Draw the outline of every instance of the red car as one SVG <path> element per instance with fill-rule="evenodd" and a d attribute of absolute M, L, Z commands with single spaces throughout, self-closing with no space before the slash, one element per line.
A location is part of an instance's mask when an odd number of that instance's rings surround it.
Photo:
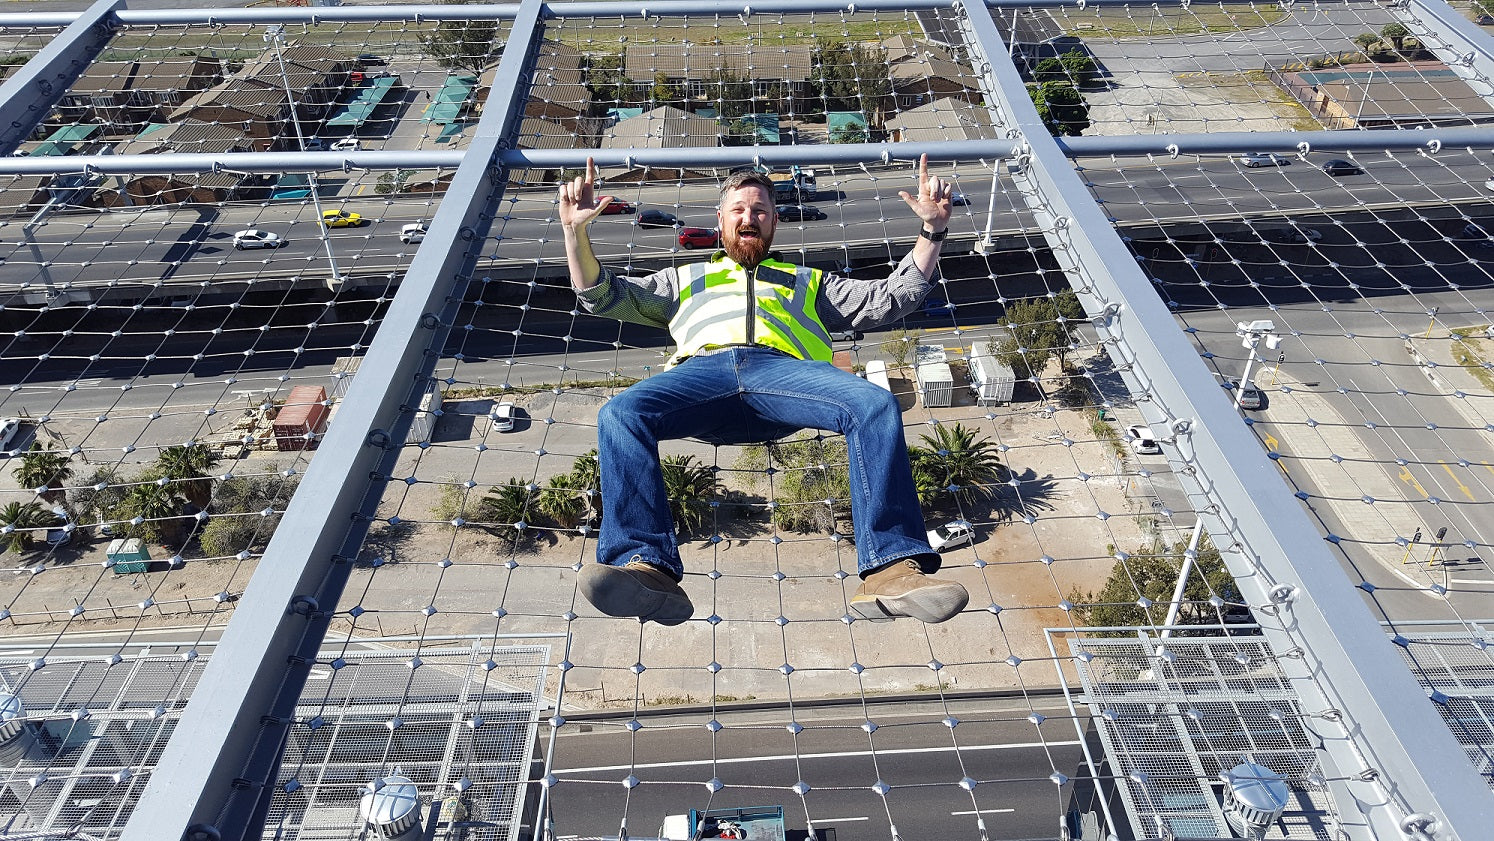
<path fill-rule="evenodd" d="M 602 210 L 601 215 L 618 215 L 625 214 L 630 215 L 636 213 L 638 209 L 636 205 L 615 198 Z"/>
<path fill-rule="evenodd" d="M 685 227 L 680 229 L 678 236 L 678 241 L 681 246 L 688 249 L 698 247 L 712 248 L 717 246 L 719 238 L 719 230 L 695 227 Z"/>

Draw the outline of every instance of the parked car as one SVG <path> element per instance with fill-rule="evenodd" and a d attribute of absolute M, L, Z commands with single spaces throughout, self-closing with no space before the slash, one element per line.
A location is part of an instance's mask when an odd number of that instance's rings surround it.
<path fill-rule="evenodd" d="M 1130 448 L 1137 454 L 1157 454 L 1161 452 L 1159 444 L 1150 427 L 1143 425 L 1132 425 L 1127 427 L 1127 435 Z"/>
<path fill-rule="evenodd" d="M 974 542 L 975 533 L 974 528 L 969 522 L 961 520 L 954 520 L 939 526 L 927 532 L 927 538 L 934 551 L 941 552 Z"/>
<path fill-rule="evenodd" d="M 860 331 L 850 330 L 836 332 L 832 334 L 832 340 L 837 341 L 858 342 L 864 340 L 864 333 Z"/>
<path fill-rule="evenodd" d="M 1241 155 L 1237 161 L 1248 168 L 1271 166 L 1276 167 L 1290 165 L 1292 161 L 1288 157 L 1273 153 L 1265 153 L 1254 152 Z"/>
<path fill-rule="evenodd" d="M 425 224 L 421 222 L 416 222 L 403 225 L 400 230 L 400 240 L 405 243 L 417 243 L 423 241 L 424 237 L 427 232 Z"/>
<path fill-rule="evenodd" d="M 952 315 L 954 308 L 947 299 L 937 297 L 929 297 L 924 300 L 920 308 L 921 313 L 928 316 L 939 316 L 948 317 Z"/>
<path fill-rule="evenodd" d="M 12 441 L 18 436 L 20 429 L 20 422 L 19 418 L 9 417 L 0 420 L 0 451 L 4 451 L 4 455 L 10 455 L 10 448 Z"/>
<path fill-rule="evenodd" d="M 370 53 L 365 53 L 357 56 L 357 60 L 363 67 L 376 66 L 383 66 L 387 65 L 387 60 L 382 56 Z"/>
<path fill-rule="evenodd" d="M 657 228 L 668 228 L 679 227 L 683 224 L 674 214 L 655 209 L 648 209 L 637 214 L 636 221 L 640 227 Z"/>
<path fill-rule="evenodd" d="M 341 209 L 325 210 L 322 215 L 323 224 L 330 228 L 345 227 L 359 227 L 363 222 L 361 214 Z"/>
<path fill-rule="evenodd" d="M 233 236 L 233 247 L 239 250 L 265 248 L 274 249 L 284 245 L 285 241 L 277 233 L 256 229 L 248 229 L 235 232 Z"/>
<path fill-rule="evenodd" d="M 1459 232 L 1458 237 L 1461 239 L 1472 240 L 1476 240 L 1483 244 L 1489 244 L 1492 235 L 1490 229 L 1479 223 L 1467 223 Z"/>
<path fill-rule="evenodd" d="M 601 215 L 630 215 L 636 213 L 638 209 L 636 204 L 623 201 L 614 198 L 601 212 Z"/>
<path fill-rule="evenodd" d="M 1484 182 L 1484 187 L 1487 191 L 1494 192 L 1494 178 L 1490 178 Z"/>
<path fill-rule="evenodd" d="M 812 205 L 778 205 L 776 209 L 780 221 L 814 221 L 828 218 L 827 214 Z"/>
<path fill-rule="evenodd" d="M 712 228 L 684 227 L 679 230 L 678 241 L 681 246 L 688 249 L 699 247 L 710 248 L 716 247 L 719 241 L 719 230 Z"/>
<path fill-rule="evenodd" d="M 516 406 L 511 402 L 503 401 L 496 406 L 492 415 L 495 429 L 500 432 L 508 432 L 514 430 L 516 414 Z"/>
<path fill-rule="evenodd" d="M 338 140 L 331 144 L 331 150 L 336 151 L 361 151 L 361 141 L 357 138 L 347 137 Z"/>
<path fill-rule="evenodd" d="M 969 204 L 968 198 L 960 191 L 956 190 L 952 190 L 951 195 L 951 202 L 952 206 L 965 206 Z"/>
<path fill-rule="evenodd" d="M 50 510 L 56 520 L 55 527 L 48 529 L 46 533 L 46 543 L 50 546 L 60 546 L 69 543 L 72 539 L 76 529 L 67 510 L 61 506 L 56 506 Z"/>
<path fill-rule="evenodd" d="M 1345 159 L 1332 159 L 1322 164 L 1322 171 L 1332 176 L 1347 176 L 1364 174 L 1364 170 L 1360 166 L 1353 162 Z"/>
<path fill-rule="evenodd" d="M 354 70 L 349 72 L 349 84 L 354 85 L 360 85 L 365 81 L 366 75 L 364 72 L 358 70 Z"/>
<path fill-rule="evenodd" d="M 1263 408 L 1265 402 L 1263 393 L 1253 384 L 1247 384 L 1240 393 L 1238 399 L 1238 407 L 1247 410 L 1259 410 Z M 1225 381 L 1220 384 L 1229 392 L 1232 403 L 1235 399 L 1236 389 L 1240 387 L 1236 381 Z"/>
<path fill-rule="evenodd" d="M 325 151 L 327 148 L 327 142 L 323 138 L 315 137 L 302 139 L 302 146 L 305 151 Z"/>

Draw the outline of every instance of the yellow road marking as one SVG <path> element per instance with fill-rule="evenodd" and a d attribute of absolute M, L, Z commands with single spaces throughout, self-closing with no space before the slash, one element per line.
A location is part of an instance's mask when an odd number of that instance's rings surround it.
<path fill-rule="evenodd" d="M 1263 432 L 1262 439 L 1269 451 L 1273 453 L 1279 453 L 1279 440 L 1267 432 Z M 1284 473 L 1289 475 L 1287 468 L 1282 459 L 1272 459 Z"/>
<path fill-rule="evenodd" d="M 1398 478 L 1414 487 L 1419 494 L 1425 499 L 1429 496 L 1421 484 L 1415 478 L 1408 467 L 1402 467 Z"/>
<path fill-rule="evenodd" d="M 1465 495 L 1471 501 L 1476 501 L 1474 496 L 1468 486 L 1461 482 L 1448 463 L 1444 461 L 1440 461 L 1444 469 L 1452 479 L 1456 485 Z"/>

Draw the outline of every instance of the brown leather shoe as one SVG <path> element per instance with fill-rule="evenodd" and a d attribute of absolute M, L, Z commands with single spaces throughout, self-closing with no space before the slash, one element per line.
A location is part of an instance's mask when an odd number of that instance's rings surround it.
<path fill-rule="evenodd" d="M 941 623 L 955 616 L 967 605 L 969 596 L 965 588 L 956 582 L 936 580 L 924 574 L 918 562 L 910 558 L 884 566 L 865 577 L 850 601 L 851 608 L 863 618 L 873 621 L 889 621 L 902 615 L 927 623 Z"/>
<path fill-rule="evenodd" d="M 668 573 L 647 562 L 636 560 L 621 566 L 596 563 L 586 565 L 580 573 L 579 588 L 582 595 L 603 614 L 616 617 L 636 617 L 643 621 L 654 621 L 662 625 L 671 626 L 683 623 L 693 615 L 693 606 L 687 595 Z"/>

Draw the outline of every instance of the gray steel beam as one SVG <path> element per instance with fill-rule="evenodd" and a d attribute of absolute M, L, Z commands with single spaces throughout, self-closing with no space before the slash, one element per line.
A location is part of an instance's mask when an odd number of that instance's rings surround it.
<path fill-rule="evenodd" d="M 1337 802 L 1347 825 L 1367 824 L 1377 838 L 1390 839 L 1424 833 L 1425 839 L 1483 839 L 1494 820 L 1494 798 L 1426 696 L 1392 648 L 1379 625 L 1270 460 L 1260 458 L 1260 448 L 1177 325 L 1038 116 L 995 25 L 981 3 L 960 0 L 983 55 L 999 107 L 1030 145 L 1014 170 L 1052 221 L 1045 234 L 1054 250 L 1067 252 L 1084 271 L 1075 284 L 1098 328 L 1130 353 L 1153 406 L 1162 411 L 1194 477 L 1205 484 L 1210 505 L 1196 509 L 1209 515 L 1212 535 L 1229 535 L 1239 546 L 1221 546 L 1233 576 L 1255 604 L 1273 604 L 1279 625 L 1263 629 L 1311 713 L 1324 715 L 1318 725 L 1325 749 L 1341 773 L 1352 778 L 1341 790 L 1355 795 L 1356 802 Z"/>
<path fill-rule="evenodd" d="M 1461 74 L 1478 95 L 1487 98 L 1493 94 L 1489 82 L 1494 76 L 1494 39 L 1478 25 L 1470 20 L 1461 12 L 1442 0 L 1408 0 L 1405 6 L 1391 11 L 1404 15 L 1416 28 L 1429 29 L 1444 41 L 1457 54 L 1441 56 L 1449 66 Z"/>
<path fill-rule="evenodd" d="M 362 541 L 430 377 L 502 193 L 507 174 L 491 165 L 497 152 L 514 132 L 540 27 L 540 0 L 527 0 L 513 24 L 487 108 L 454 179 L 340 409 L 230 621 L 121 838 L 126 841 L 254 839 L 264 828 L 262 815 L 273 793 L 279 758 L 301 692 Z"/>
<path fill-rule="evenodd" d="M 0 101 L 6 104 L 6 119 L 0 122 L 0 156 L 9 156 L 31 133 L 73 83 L 103 50 L 112 37 L 117 23 L 116 12 L 123 7 L 124 0 L 98 0 L 85 11 L 0 86 Z"/>

